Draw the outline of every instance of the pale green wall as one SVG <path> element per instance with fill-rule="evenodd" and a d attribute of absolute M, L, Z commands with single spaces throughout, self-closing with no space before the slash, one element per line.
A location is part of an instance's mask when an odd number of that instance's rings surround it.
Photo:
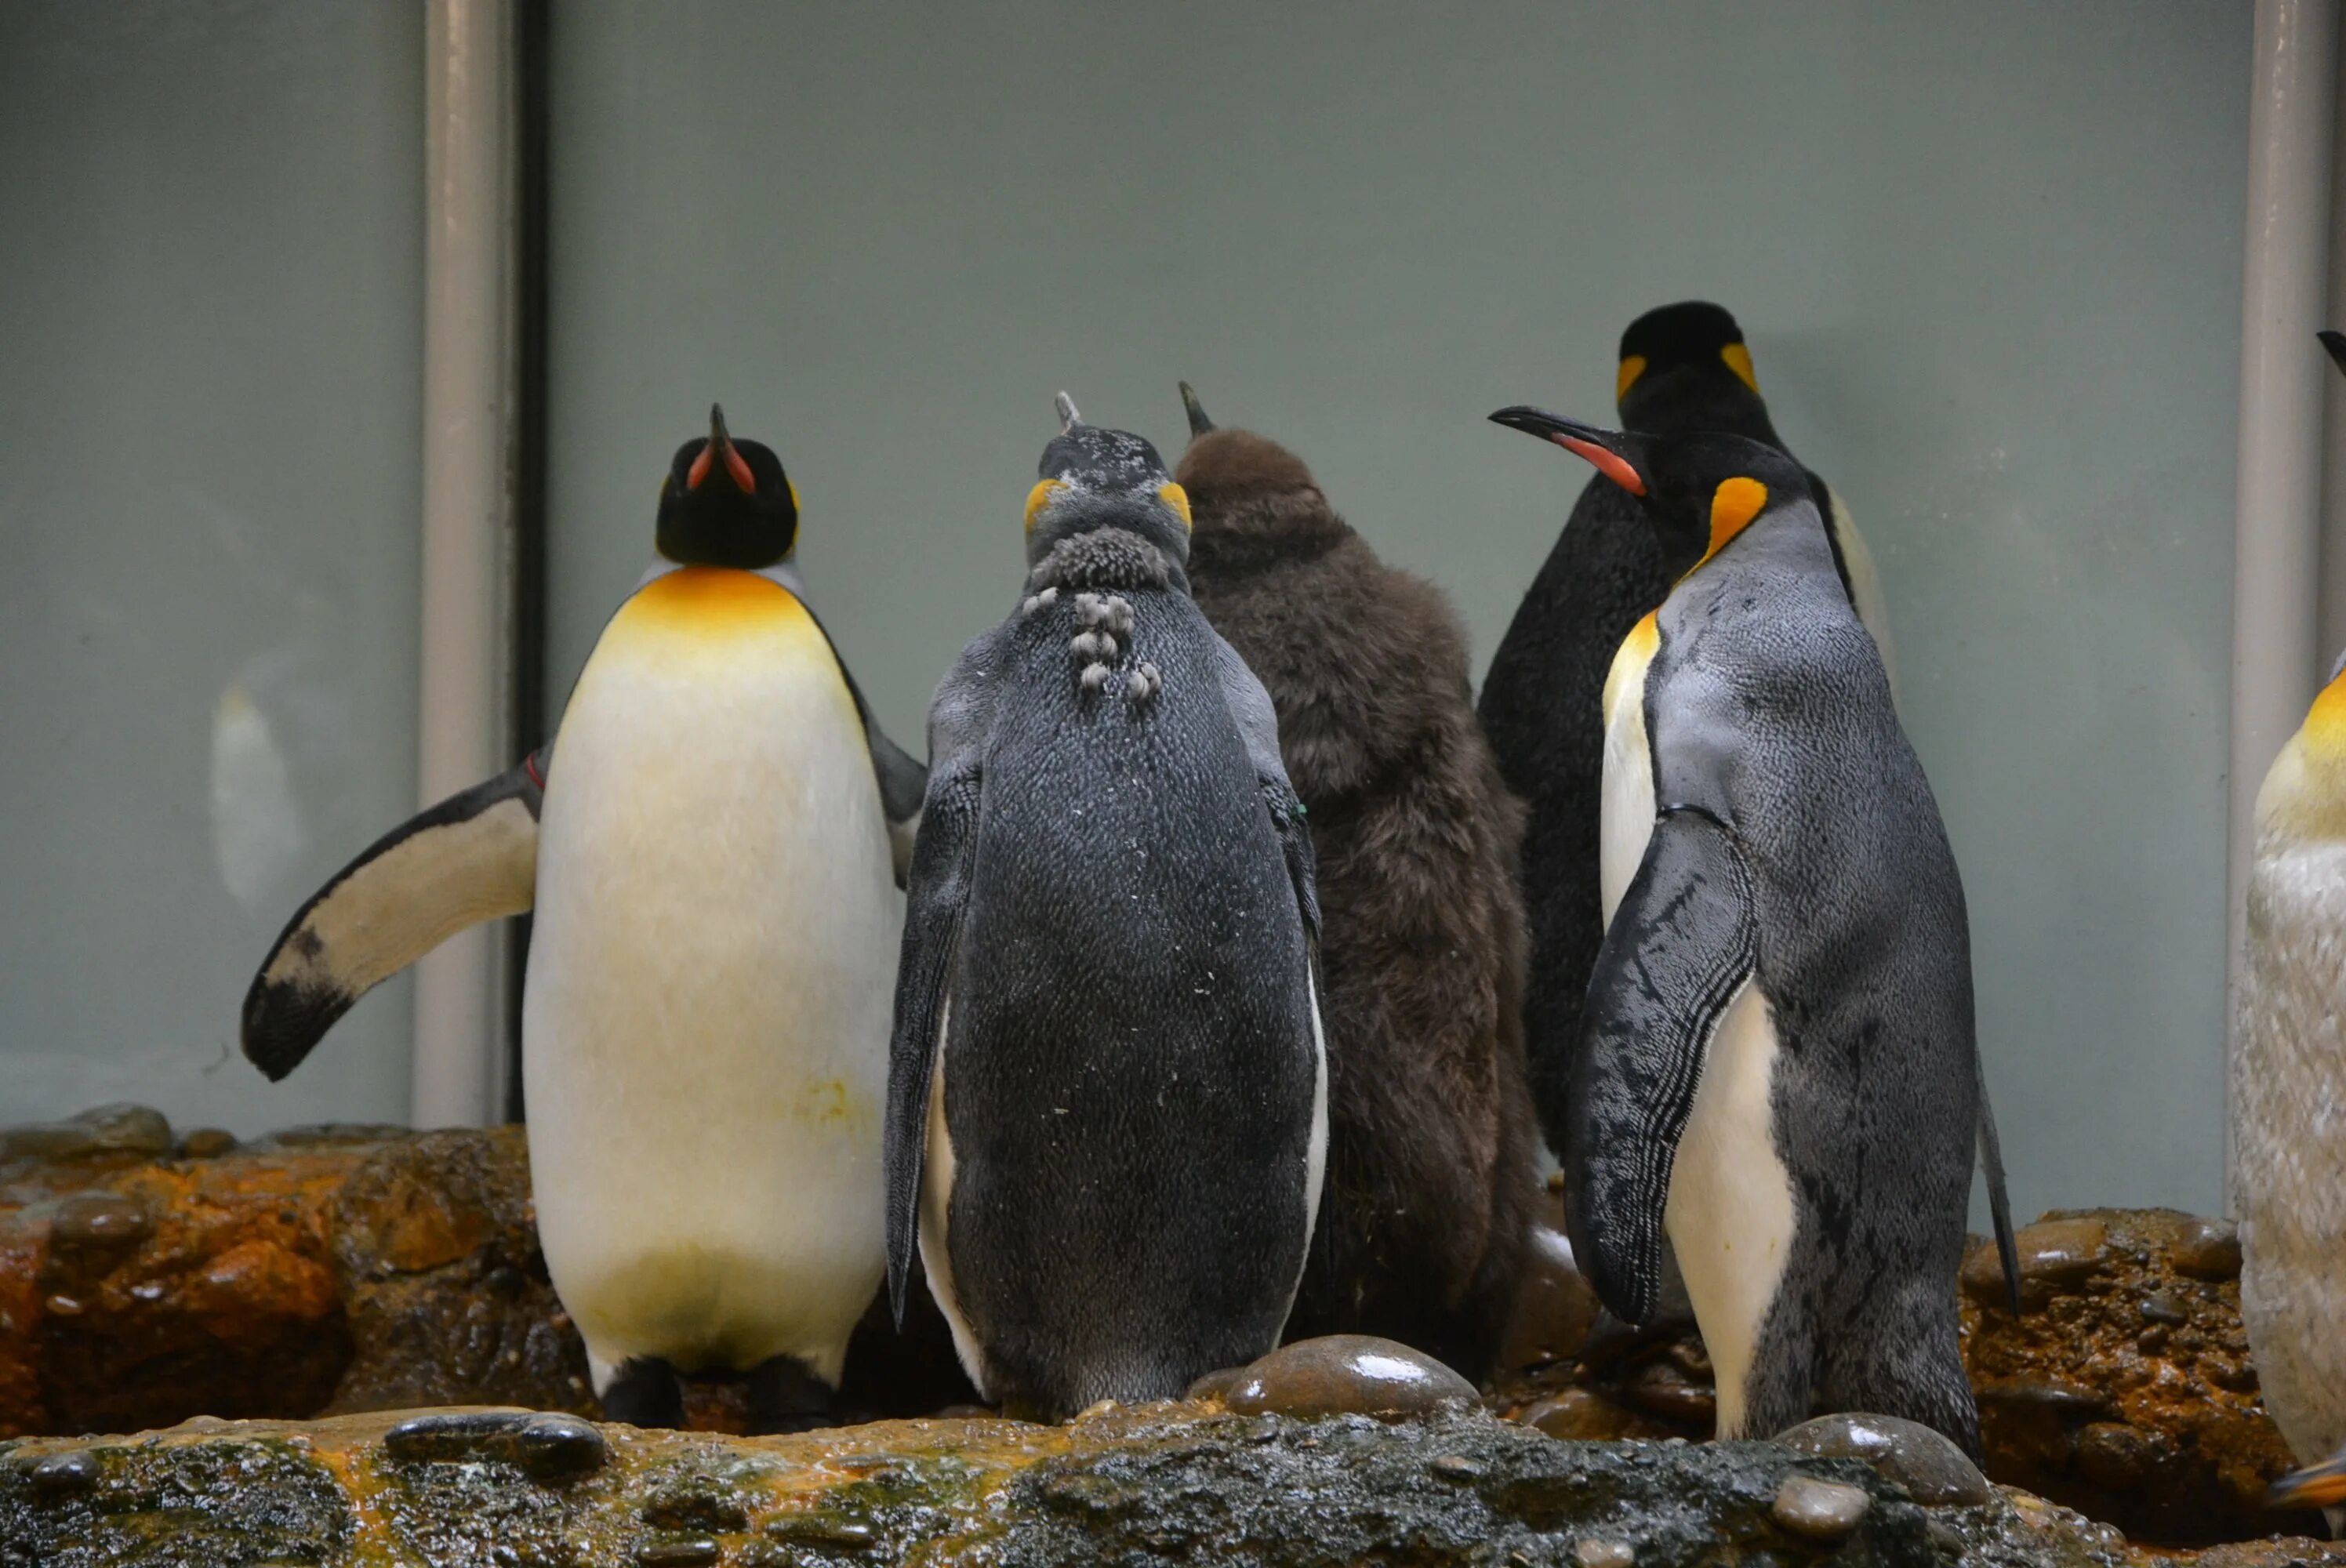
<path fill-rule="evenodd" d="M 1520 399 L 1605 416 L 1618 329 L 1647 305 L 1707 294 L 1739 312 L 1785 435 L 1849 497 L 1887 579 L 1911 726 L 1942 798 L 1973 899 L 1984 1039 L 2021 1208 L 2111 1201 L 2220 1207 L 2225 688 L 2249 6 L 2246 5 L 574 5 L 559 8 L 554 39 L 553 689 L 566 691 L 599 625 L 648 558 L 654 485 L 711 398 L 781 452 L 806 500 L 803 556 L 819 606 L 890 728 L 914 742 L 938 672 L 1017 595 L 1020 507 L 1061 386 L 1092 416 L 1179 445 L 1176 377 L 1193 379 L 1216 413 L 1290 442 L 1377 548 L 1449 588 L 1487 657 L 1586 473 L 1481 417 Z"/>
<path fill-rule="evenodd" d="M 403 1119 L 407 1105 L 409 1006 L 403 981 L 367 1000 L 291 1081 L 271 1087 L 233 1051 L 238 1006 L 252 968 L 302 896 L 361 846 L 413 809 L 422 231 L 422 9 L 408 0 L 291 5 L 280 0 L 8 0 L 0 5 L 0 1125 L 128 1097 L 160 1106 L 177 1121 L 253 1130 L 327 1117 Z"/>

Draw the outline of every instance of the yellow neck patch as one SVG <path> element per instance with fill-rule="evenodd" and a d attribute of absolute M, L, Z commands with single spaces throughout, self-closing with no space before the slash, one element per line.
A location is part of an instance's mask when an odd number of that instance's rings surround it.
<path fill-rule="evenodd" d="M 1716 489 L 1711 505 L 1709 544 L 1699 565 L 1715 555 L 1751 523 L 1766 506 L 1769 494 L 1766 486 L 1754 479 L 1739 476 L 1723 481 Z"/>
<path fill-rule="evenodd" d="M 623 612 L 634 625 L 658 624 L 704 630 L 768 622 L 775 617 L 804 617 L 804 609 L 788 588 L 756 572 L 729 568 L 688 566 L 668 572 L 648 583 L 632 596 Z"/>
<path fill-rule="evenodd" d="M 1038 516 L 1048 504 L 1053 494 L 1065 487 L 1061 481 L 1046 479 L 1036 484 L 1030 491 L 1025 508 L 1025 530 L 1030 535 L 1035 529 Z"/>
<path fill-rule="evenodd" d="M 2346 754 L 2346 673 L 2320 690 L 2311 706 L 2300 732 L 2308 750 L 2326 757 Z"/>
<path fill-rule="evenodd" d="M 1625 396 L 1648 366 L 1645 356 L 1632 355 L 1624 358 L 1620 362 L 1617 381 L 1617 403 Z"/>
<path fill-rule="evenodd" d="M 1185 489 L 1177 483 L 1169 483 L 1159 487 L 1157 493 L 1159 499 L 1181 519 L 1186 531 L 1193 528 L 1189 501 Z"/>
<path fill-rule="evenodd" d="M 1755 372 L 1748 349 L 1744 344 L 1739 342 L 1727 345 L 1720 350 L 1721 361 L 1757 395 L 1759 392 Z"/>

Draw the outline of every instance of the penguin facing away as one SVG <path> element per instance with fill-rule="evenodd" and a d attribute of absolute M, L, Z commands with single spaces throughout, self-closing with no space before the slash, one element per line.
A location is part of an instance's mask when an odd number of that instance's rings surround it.
<path fill-rule="evenodd" d="M 1305 1262 L 1325 1156 L 1327 1073 L 1312 972 L 1317 923 L 1310 838 L 1281 766 L 1270 700 L 1188 596 L 1188 502 L 1145 440 L 1083 423 L 1062 394 L 1062 433 L 1046 447 L 1026 508 L 1028 595 L 1005 621 L 972 642 L 941 685 L 929 718 L 933 766 L 912 871 L 896 1004 L 886 1139 L 890 1285 L 900 1313 L 915 1243 L 972 1381 L 1007 1410 L 1058 1419 L 1103 1400 L 1174 1397 L 1203 1372 L 1249 1360 L 1275 1345 Z"/>
<path fill-rule="evenodd" d="M 1718 1435 L 1768 1437 L 1822 1409 L 1893 1414 L 1927 1423 L 1978 1455 L 1977 1415 L 1959 1350 L 1956 1293 L 1980 1089 L 1964 891 L 1928 783 L 1897 719 L 1881 657 L 1853 611 L 1804 470 L 1779 450 L 1737 435 L 1616 433 L 1519 406 L 1491 417 L 1583 455 L 1637 504 L 1677 585 L 1625 637 L 1606 683 L 1602 879 L 1608 924 L 1584 1008 L 1562 1152 L 1574 1253 L 1608 1308 L 1633 1323 L 1653 1313 L 1667 1236 L 1718 1375 Z"/>
<path fill-rule="evenodd" d="M 2346 1303 L 2346 1151 L 2337 1134 L 2338 1111 L 2346 1096 L 2346 657 L 2341 657 L 2300 729 L 2282 748 L 2258 792 L 2231 1084 L 2233 1200 L 2242 1242 L 2241 1310 L 2266 1405 L 2300 1463 L 2313 1464 L 2346 1448 L 2346 1341 L 2341 1341 L 2341 1303 Z M 2346 1499 L 2335 1465 L 2307 1497 L 2336 1510 Z M 2325 331 L 2321 342 L 2346 372 L 2346 336 Z"/>
<path fill-rule="evenodd" d="M 245 1008 L 245 1051 L 272 1077 L 283 1077 L 358 994 L 466 923 L 534 906 L 537 916 L 525 986 L 523 1033 L 532 1176 L 541 1243 L 556 1292 L 582 1333 L 607 1415 L 640 1425 L 681 1425 L 680 1372 L 747 1376 L 752 1424 L 769 1431 L 821 1423 L 839 1380 L 846 1342 L 882 1272 L 880 1145 L 892 965 L 900 911 L 892 842 L 909 841 L 923 773 L 883 737 L 806 603 L 794 569 L 798 497 L 770 449 L 730 438 L 714 409 L 709 437 L 679 447 L 660 493 L 656 565 L 607 626 L 574 690 L 558 734 L 559 769 L 544 759 L 426 811 L 365 852 L 297 914 L 258 975 Z"/>
<path fill-rule="evenodd" d="M 1329 1145 L 1321 1212 L 1288 1338 L 1354 1331 L 1401 1340 L 1431 1353 L 1477 1382 L 1488 1374 L 1515 1292 L 1538 1186 L 1537 1139 L 1521 1050 L 1524 931 L 1515 880 L 1522 818 L 1474 717 L 1464 631 L 1438 588 L 1386 565 L 1332 509 L 1307 467 L 1284 447 L 1248 431 L 1215 428 L 1184 382 L 1193 438 L 1176 470 L 1195 519 L 1188 569 L 1198 606 L 1269 690 L 1287 776 L 1309 810 L 1321 914 L 1322 1010 L 1330 1043 Z"/>
<path fill-rule="evenodd" d="M 1578 1015 L 1604 929 L 1599 899 L 1597 825 L 1604 742 L 1601 694 L 1614 652 L 1637 618 L 1661 603 L 1674 580 L 1632 498 L 1600 477 L 1592 477 L 1494 653 L 1480 697 L 1479 713 L 1508 783 L 1528 809 L 1522 868 L 1531 950 L 1525 1043 L 1541 1124 L 1552 1146 L 1559 1145 L 1568 1111 L 1565 1098 Z M 1657 309 L 1635 320 L 1622 336 L 1617 393 L 1621 422 L 1628 429 L 1662 436 L 1723 431 L 1781 450 L 1736 319 L 1714 303 L 1689 301 Z M 1889 644 L 1881 591 L 1869 556 L 1841 499 L 1819 475 L 1803 471 L 1814 504 L 1830 524 L 1836 575 L 1887 658 Z"/>

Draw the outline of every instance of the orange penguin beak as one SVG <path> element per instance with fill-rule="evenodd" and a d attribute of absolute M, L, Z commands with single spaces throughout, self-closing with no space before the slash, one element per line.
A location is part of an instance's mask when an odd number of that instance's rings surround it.
<path fill-rule="evenodd" d="M 2299 1470 L 2275 1481 L 2267 1497 L 2267 1506 L 2276 1508 L 2326 1508 L 2346 1503 L 2346 1452 L 2320 1464 Z"/>
<path fill-rule="evenodd" d="M 754 495 L 756 492 L 755 479 L 747 463 L 730 443 L 719 405 L 712 404 L 710 438 L 687 472 L 688 489 L 697 490 L 710 472 L 714 461 L 721 457 L 729 474 L 739 490 L 745 494 Z"/>

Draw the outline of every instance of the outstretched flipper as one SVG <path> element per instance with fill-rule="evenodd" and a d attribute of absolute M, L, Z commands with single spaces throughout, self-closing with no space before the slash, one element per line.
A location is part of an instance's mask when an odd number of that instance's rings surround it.
<path fill-rule="evenodd" d="M 949 1013 L 949 991 L 963 916 L 966 907 L 982 787 L 981 763 L 991 711 L 991 679 L 999 634 L 974 642 L 942 684 L 933 705 L 929 728 L 933 764 L 916 815 L 919 828 L 909 867 L 907 910 L 895 998 L 883 1147 L 890 1301 L 897 1325 L 903 1325 L 907 1281 L 917 1239 L 932 1080 Z"/>
<path fill-rule="evenodd" d="M 1986 1183 L 1993 1227 L 2012 1312 L 2016 1317 L 2023 1311 L 2015 1240 L 2012 1223 L 1999 1139 L 1989 1100 L 1983 1060 L 1974 1053 L 1978 1104 L 1977 1149 Z"/>
<path fill-rule="evenodd" d="M 890 833 L 896 881 L 900 889 L 906 885 L 928 778 L 928 769 L 898 746 L 884 733 L 852 675 L 838 653 L 837 646 L 811 606 L 805 606 L 831 649 L 863 728 Z"/>
<path fill-rule="evenodd" d="M 242 1006 L 241 1044 L 246 1056 L 273 1081 L 285 1078 L 361 996 L 457 932 L 487 920 L 526 912 L 534 901 L 538 820 L 548 748 L 505 773 L 430 807 L 372 844 L 334 876 L 294 914 L 256 974 Z"/>
<path fill-rule="evenodd" d="M 1711 1038 L 1731 1002 L 1755 968 L 1757 930 L 1749 873 L 1724 824 L 1698 809 L 1665 807 L 1597 956 L 1583 1015 L 1563 1157 L 1567 1178 L 1567 1230 L 1575 1256 L 1606 1308 L 1632 1325 L 1647 1322 L 1657 1309 L 1663 1264 L 1663 1218 L 1678 1139 L 1685 1129 Z"/>

